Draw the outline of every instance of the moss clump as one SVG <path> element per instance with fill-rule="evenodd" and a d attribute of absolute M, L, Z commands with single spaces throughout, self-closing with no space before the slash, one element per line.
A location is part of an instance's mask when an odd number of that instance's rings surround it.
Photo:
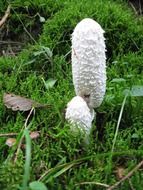
<path fill-rule="evenodd" d="M 10 36 L 14 40 L 26 39 L 24 48 L 21 52 L 12 56 L 8 54 L 0 57 L 0 119 L 1 133 L 8 133 L 10 132 L 19 133 L 21 130 L 27 117 L 28 113 L 18 112 L 14 112 L 5 108 L 2 98 L 4 92 L 10 92 L 27 97 L 39 102 L 51 104 L 50 108 L 37 110 L 29 119 L 30 126 L 29 131 L 39 131 L 40 135 L 38 139 L 32 140 L 32 149 L 31 153 L 32 157 L 30 175 L 30 182 L 34 180 L 38 180 L 45 172 L 49 171 L 48 177 L 42 180 L 49 189 L 95 189 L 96 187 L 90 184 L 82 186 L 78 184 L 84 181 L 94 181 L 109 184 L 113 184 L 117 179 L 115 173 L 116 167 L 123 166 L 127 172 L 129 171 L 139 162 L 143 155 L 142 138 L 143 133 L 142 128 L 143 123 L 142 118 L 143 112 L 142 97 L 128 97 L 127 99 L 115 145 L 115 153 L 111 161 L 111 151 L 113 142 L 114 134 L 122 104 L 125 90 L 130 90 L 134 84 L 142 86 L 143 76 L 143 53 L 143 45 L 142 41 L 143 35 L 143 27 L 140 19 L 135 16 L 133 12 L 127 5 L 125 1 L 115 0 L 89 1 L 81 0 L 63 0 L 59 1 L 45 0 L 24 1 L 16 0 L 11 1 L 12 7 L 11 15 L 2 30 L 4 37 L 2 40 L 7 40 L 6 35 L 6 26 L 10 27 Z M 69 126 L 64 120 L 64 110 L 68 101 L 75 95 L 72 81 L 70 57 L 71 44 L 70 40 L 73 29 L 78 22 L 85 17 L 91 17 L 101 24 L 106 32 L 105 34 L 107 47 L 107 77 L 108 75 L 106 96 L 102 105 L 97 111 L 105 116 L 100 124 L 102 128 L 102 141 L 99 141 L 99 135 L 97 123 L 94 120 L 91 138 L 91 143 L 88 148 L 82 144 L 81 137 L 75 138 L 69 130 Z M 1 189 L 18 189 L 23 179 L 25 156 L 25 152 L 21 148 L 16 165 L 9 162 L 5 164 L 6 158 L 15 153 L 5 145 L 6 137 L 0 137 L 0 151 L 1 155 L 0 162 L 0 185 Z M 142 178 L 141 171 L 139 171 L 130 179 L 135 189 L 142 189 Z M 47 90 L 44 85 L 42 78 L 46 81 L 51 77 L 57 80 L 53 88 Z M 2 16 L 7 7 L 7 4 L 4 0 L 0 2 L 0 12 Z M 39 23 L 39 16 L 34 16 L 37 12 L 47 20 L 43 23 Z M 70 163 L 79 159 L 83 159 L 79 164 L 69 167 Z M 129 189 L 130 185 L 127 181 L 122 184 L 122 189 Z M 34 40 L 24 31 L 23 26 L 27 28 Z M 36 35 L 32 32 L 38 27 L 40 27 Z M 65 167 L 64 163 L 69 163 L 68 167 Z M 56 170 L 60 164 L 61 170 Z M 22 35 L 26 33 L 26 38 Z M 19 34 L 23 38 L 17 37 Z M 102 190 L 102 187 L 97 188 Z M 15 22 L 17 26 L 15 29 Z"/>
<path fill-rule="evenodd" d="M 124 4 L 118 3 L 114 1 L 93 1 L 85 1 L 83 0 L 79 2 L 74 1 L 70 3 L 68 3 L 66 7 L 62 10 L 56 13 L 52 19 L 49 19 L 46 24 L 45 22 L 43 36 L 42 34 L 39 42 L 53 49 L 56 54 L 65 54 L 70 48 L 70 43 L 68 42 L 70 39 L 72 31 L 76 24 L 82 19 L 86 17 L 90 17 L 94 19 L 101 24 L 101 25 L 106 32 L 105 34 L 107 46 L 107 54 L 108 58 L 114 58 L 114 56 L 121 55 L 125 54 L 129 52 L 141 52 L 143 47 L 141 41 L 143 36 L 142 27 L 141 21 L 135 18 L 131 10 Z M 77 3 L 76 5 L 75 7 L 75 3 Z"/>
<path fill-rule="evenodd" d="M 1 189 L 6 190 L 14 190 L 19 189 L 20 185 L 21 187 L 23 176 L 23 160 L 20 161 L 20 158 L 19 158 L 17 163 L 16 164 L 9 162 L 7 162 L 7 163 L 0 166 L 0 185 Z"/>

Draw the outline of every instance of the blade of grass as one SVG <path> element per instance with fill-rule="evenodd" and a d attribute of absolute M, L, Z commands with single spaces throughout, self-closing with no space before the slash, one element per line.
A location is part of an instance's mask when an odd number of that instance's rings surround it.
<path fill-rule="evenodd" d="M 108 188 L 110 186 L 108 185 L 103 183 L 91 181 L 92 182 L 82 182 L 75 184 L 76 186 L 83 185 L 94 185 L 103 187 Z"/>
<path fill-rule="evenodd" d="M 34 110 L 34 108 L 33 106 L 29 113 L 25 121 L 24 125 L 22 129 L 23 133 L 19 141 L 18 147 L 16 152 L 15 155 L 14 162 L 18 161 L 17 160 L 20 149 L 24 136 L 24 130 L 23 132 L 24 128 L 27 129 L 25 128 L 29 129 L 29 128 L 31 124 L 30 124 L 27 126 L 28 121 L 30 117 Z"/>
<path fill-rule="evenodd" d="M 124 99 L 123 100 L 120 112 L 117 124 L 115 133 L 113 141 L 112 150 L 111 148 L 111 152 L 112 154 L 114 150 L 117 137 L 120 124 L 123 112 L 126 101 L 128 95 L 125 95 Z"/>
<path fill-rule="evenodd" d="M 74 163 L 72 164 L 70 164 L 63 168 L 59 171 L 53 176 L 55 178 L 59 176 L 63 173 L 67 171 L 69 169 L 75 165 Z"/>
<path fill-rule="evenodd" d="M 106 174 L 106 177 L 105 178 L 107 179 L 109 174 L 110 174 L 112 167 L 112 162 L 113 154 L 114 150 L 117 137 L 118 133 L 121 120 L 124 108 L 128 94 L 129 93 L 127 93 L 124 98 L 122 104 L 120 112 L 118 119 L 118 120 L 115 133 L 114 137 L 113 142 L 112 148 L 108 159 L 108 166 Z"/>
<path fill-rule="evenodd" d="M 68 163 L 57 165 L 53 168 L 50 169 L 45 172 L 41 176 L 38 180 L 39 181 L 44 182 L 44 183 L 48 181 L 53 177 L 55 178 L 59 176 L 72 167 L 83 162 L 86 162 L 90 160 L 90 159 L 94 159 L 95 157 L 99 159 L 102 158 L 100 159 L 111 156 L 111 152 L 109 151 L 110 152 L 98 154 L 85 157 L 78 159 Z M 143 150 L 128 150 L 130 151 L 114 152 L 112 153 L 112 157 L 127 156 L 143 156 Z"/>
<path fill-rule="evenodd" d="M 24 169 L 24 174 L 23 179 L 22 190 L 28 190 L 28 182 L 30 178 L 30 170 L 31 156 L 31 140 L 28 129 L 26 128 L 25 127 L 24 133 L 26 141 L 26 157 Z"/>
<path fill-rule="evenodd" d="M 41 181 L 45 183 L 49 182 L 52 178 L 55 178 L 59 176 L 65 172 L 72 167 L 82 162 L 82 159 L 80 162 L 79 160 L 75 160 L 75 161 L 59 165 L 55 166 L 55 167 L 50 169 L 43 174 L 40 178 L 39 181 Z"/>

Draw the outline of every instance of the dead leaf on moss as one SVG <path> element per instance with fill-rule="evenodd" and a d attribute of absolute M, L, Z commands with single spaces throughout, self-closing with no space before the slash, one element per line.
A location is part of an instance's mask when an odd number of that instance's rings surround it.
<path fill-rule="evenodd" d="M 35 101 L 24 97 L 18 96 L 14 94 L 10 93 L 4 93 L 3 100 L 4 103 L 7 108 L 11 108 L 14 111 L 28 111 L 32 109 L 33 107 L 36 108 L 45 107 L 49 107 L 49 105 L 47 104 L 41 104 Z"/>
<path fill-rule="evenodd" d="M 8 138 L 6 141 L 6 146 L 7 144 L 10 148 L 11 147 L 16 143 L 16 139 L 14 138 Z"/>

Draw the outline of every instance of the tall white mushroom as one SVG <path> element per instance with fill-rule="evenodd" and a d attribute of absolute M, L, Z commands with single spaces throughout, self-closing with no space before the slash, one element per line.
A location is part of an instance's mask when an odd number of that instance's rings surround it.
<path fill-rule="evenodd" d="M 99 24 L 93 20 L 89 18 L 86 18 L 77 24 L 72 35 L 72 69 L 73 81 L 75 89 L 76 95 L 83 97 L 91 108 L 94 108 L 99 107 L 103 100 L 104 94 L 105 94 L 106 84 L 106 61 L 104 36 L 103 35 L 104 31 L 103 30 Z"/>
<path fill-rule="evenodd" d="M 88 135 L 92 125 L 92 121 L 94 116 L 94 112 L 93 108 L 99 107 L 103 100 L 106 88 L 106 68 L 105 41 L 103 34 L 104 32 L 100 25 L 95 21 L 87 17 L 77 24 L 72 35 L 72 70 L 73 82 L 75 90 L 77 97 L 74 97 L 68 104 L 66 114 L 66 119 L 73 123 L 77 124 L 80 128 L 84 128 Z"/>

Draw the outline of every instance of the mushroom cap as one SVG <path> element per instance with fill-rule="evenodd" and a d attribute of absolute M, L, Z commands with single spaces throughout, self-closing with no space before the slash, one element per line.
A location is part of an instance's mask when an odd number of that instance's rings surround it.
<path fill-rule="evenodd" d="M 77 131 L 74 129 L 79 129 L 89 135 L 92 124 L 92 120 L 94 119 L 94 110 L 90 110 L 83 98 L 79 96 L 75 96 L 67 105 L 67 107 L 65 117 L 72 125 L 73 131 Z"/>
<path fill-rule="evenodd" d="M 85 97 L 89 97 L 87 102 L 89 107 L 94 108 L 99 107 L 103 100 L 106 88 L 106 61 L 104 36 L 103 35 L 104 31 L 99 24 L 95 21 L 89 18 L 86 18 L 77 24 L 72 35 L 72 70 L 73 80 L 75 91 L 77 96 Z"/>

